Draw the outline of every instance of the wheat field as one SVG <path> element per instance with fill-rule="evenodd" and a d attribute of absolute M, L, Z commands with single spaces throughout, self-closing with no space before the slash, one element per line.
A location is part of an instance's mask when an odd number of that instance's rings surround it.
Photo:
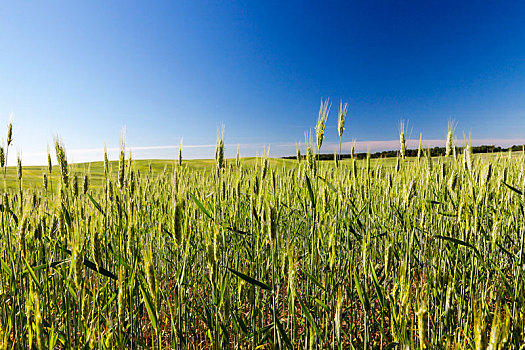
<path fill-rule="evenodd" d="M 118 161 L 68 165 L 64 144 L 57 140 L 55 149 L 59 166 L 3 168 L 4 183 L 0 209 L 0 349 L 192 349 L 196 348 L 217 349 L 404 349 L 425 348 L 490 349 L 519 348 L 524 342 L 524 246 L 525 154 L 471 155 L 469 148 L 432 159 L 423 149 L 417 158 L 404 157 L 403 135 L 399 159 L 317 161 L 315 149 L 321 147 L 324 128 L 322 119 L 316 130 L 317 145 L 311 142 L 305 155 L 293 160 L 224 158 L 223 134 L 219 135 L 215 161 L 136 161 L 127 156 L 124 143 Z"/>

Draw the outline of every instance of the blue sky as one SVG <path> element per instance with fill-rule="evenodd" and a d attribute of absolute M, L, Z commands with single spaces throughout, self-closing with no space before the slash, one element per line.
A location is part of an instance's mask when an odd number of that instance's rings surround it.
<path fill-rule="evenodd" d="M 507 143 L 525 143 L 525 3 L 517 1 L 353 1 L 349 2 L 265 1 L 171 1 L 167 2 L 99 1 L 80 2 L 62 1 L 23 1 L 0 4 L 0 125 L 7 124 L 12 112 L 15 132 L 14 149 L 21 152 L 24 164 L 41 163 L 45 157 L 46 147 L 57 134 L 64 140 L 71 161 L 101 160 L 104 141 L 110 149 L 118 147 L 122 128 L 126 127 L 126 139 L 136 158 L 175 158 L 181 137 L 186 158 L 213 157 L 217 127 L 224 123 L 228 155 L 233 155 L 239 143 L 242 156 L 260 154 L 266 144 L 274 156 L 295 153 L 295 143 L 304 142 L 304 133 L 315 126 L 320 99 L 330 97 L 333 103 L 328 122 L 324 151 L 331 152 L 337 141 L 337 110 L 340 99 L 349 103 L 349 115 L 343 141 L 357 140 L 361 149 L 389 148 L 398 137 L 399 120 L 408 120 L 410 138 L 417 139 L 420 132 L 430 145 L 444 139 L 449 118 L 457 121 L 457 137 L 462 140 L 464 132 L 480 142 Z"/>

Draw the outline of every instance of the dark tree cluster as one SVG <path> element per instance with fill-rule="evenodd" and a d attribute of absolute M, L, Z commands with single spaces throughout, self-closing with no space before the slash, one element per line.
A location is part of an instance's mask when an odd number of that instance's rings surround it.
<path fill-rule="evenodd" d="M 508 152 L 510 148 L 513 151 L 524 151 L 525 145 L 514 145 L 508 148 L 492 145 L 482 145 L 480 146 L 473 146 L 472 149 L 473 153 L 489 153 Z M 399 156 L 399 150 L 391 150 L 387 151 L 383 151 L 369 154 L 371 158 L 386 158 Z M 432 157 L 445 155 L 445 147 L 434 147 L 428 149 Z M 328 154 L 320 154 L 318 159 L 323 161 L 334 160 L 334 156 L 333 152 Z M 419 149 L 406 149 L 406 157 L 416 157 Z M 366 159 L 368 153 L 356 153 L 354 156 L 358 159 Z M 341 154 L 339 159 L 344 159 L 351 158 L 351 154 Z M 459 153 L 463 152 L 464 147 L 457 147 L 455 152 Z M 286 156 L 281 159 L 296 159 L 296 156 Z M 427 150 L 426 148 L 422 150 L 422 157 Z M 300 158 L 305 159 L 304 155 Z"/>

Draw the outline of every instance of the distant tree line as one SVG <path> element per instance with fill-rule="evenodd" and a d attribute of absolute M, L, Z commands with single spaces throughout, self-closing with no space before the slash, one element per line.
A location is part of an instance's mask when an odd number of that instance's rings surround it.
<path fill-rule="evenodd" d="M 508 152 L 510 148 L 513 151 L 524 151 L 525 145 L 514 145 L 508 148 L 492 145 L 482 145 L 480 146 L 473 146 L 472 149 L 473 153 L 489 153 Z M 397 157 L 399 154 L 399 150 L 391 150 L 387 151 L 382 151 L 369 154 L 371 158 L 380 158 Z M 434 147 L 432 148 L 426 148 L 422 149 L 422 154 L 428 150 L 432 156 L 445 156 L 445 147 Z M 406 149 L 406 157 L 416 157 L 419 149 Z M 319 160 L 334 160 L 334 154 L 328 154 L 324 153 L 319 155 Z M 358 159 L 366 159 L 368 153 L 357 153 L 353 155 Z M 340 159 L 352 158 L 350 154 L 341 154 Z M 464 147 L 456 147 L 456 152 L 459 153 L 463 152 Z M 282 159 L 296 159 L 296 156 L 286 156 Z M 300 157 L 305 160 L 305 154 Z"/>

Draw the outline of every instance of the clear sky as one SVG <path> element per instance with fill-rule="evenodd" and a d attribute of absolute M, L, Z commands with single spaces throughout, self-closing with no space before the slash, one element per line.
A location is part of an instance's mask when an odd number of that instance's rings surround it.
<path fill-rule="evenodd" d="M 185 158 L 213 157 L 217 126 L 224 123 L 228 156 L 234 155 L 239 143 L 242 156 L 260 154 L 267 144 L 273 156 L 295 153 L 295 143 L 304 142 L 304 133 L 315 126 L 321 98 L 330 97 L 333 103 L 328 121 L 324 151 L 330 152 L 337 142 L 337 111 L 340 99 L 350 104 L 344 141 L 358 140 L 361 148 L 389 147 L 388 141 L 398 139 L 399 120 L 408 120 L 408 136 L 413 139 L 444 140 L 449 119 L 456 120 L 458 139 L 471 132 L 473 140 L 488 140 L 500 143 L 525 141 L 525 2 L 519 1 L 285 1 L 191 1 L 14 1 L 0 3 L 0 127 L 7 124 L 12 112 L 14 127 L 14 150 L 21 151 L 24 164 L 43 162 L 47 144 L 52 145 L 54 136 L 58 135 L 64 140 L 70 161 L 101 159 L 104 142 L 111 148 L 118 147 L 122 128 L 126 126 L 126 140 L 137 158 L 176 158 L 179 141 L 183 138 Z"/>

